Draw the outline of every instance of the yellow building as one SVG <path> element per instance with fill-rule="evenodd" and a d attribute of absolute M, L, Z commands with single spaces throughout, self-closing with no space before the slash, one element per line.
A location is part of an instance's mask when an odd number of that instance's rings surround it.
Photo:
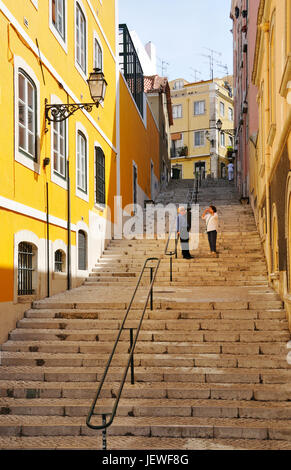
<path fill-rule="evenodd" d="M 171 129 L 172 137 L 172 145 L 171 162 L 174 178 L 179 171 L 181 179 L 192 179 L 200 168 L 203 176 L 210 175 L 214 178 L 226 177 L 226 167 L 229 162 L 227 156 L 233 154 L 234 145 L 233 132 L 219 132 L 216 127 L 217 120 L 222 120 L 222 130 L 233 130 L 233 124 L 232 77 L 225 77 L 225 79 L 218 79 L 189 83 L 182 79 L 177 79 L 170 82 L 174 124 Z"/>
<path fill-rule="evenodd" d="M 1 247 L 0 252 L 0 339 L 4 340 L 5 336 L 32 301 L 81 284 L 100 256 L 106 244 L 114 232 L 114 196 L 123 196 L 125 203 L 134 202 L 134 195 L 141 188 L 142 194 L 135 203 L 151 198 L 150 183 L 152 177 L 158 187 L 159 167 L 158 130 L 144 94 L 140 110 L 119 66 L 119 30 L 116 0 L 28 0 L 24 2 L 17 0 L 0 0 L 0 32 L 1 36 L 0 61 L 0 129 L 1 151 L 0 198 Z M 91 72 L 96 68 L 102 70 L 108 84 L 105 97 L 98 107 L 79 109 L 67 118 L 56 122 L 49 105 L 92 103 L 87 81 Z M 135 181 L 133 165 L 141 168 Z M 140 153 L 140 142 L 144 151 Z"/>
<path fill-rule="evenodd" d="M 291 195 L 290 161 L 291 157 L 291 20 L 291 1 L 273 0 L 261 0 L 258 13 L 256 47 L 253 74 L 253 81 L 258 90 L 257 100 L 259 108 L 259 124 L 257 140 L 254 144 L 256 150 L 252 152 L 250 164 L 250 184 L 251 198 L 265 250 L 270 281 L 285 301 L 287 308 L 291 312 Z"/>

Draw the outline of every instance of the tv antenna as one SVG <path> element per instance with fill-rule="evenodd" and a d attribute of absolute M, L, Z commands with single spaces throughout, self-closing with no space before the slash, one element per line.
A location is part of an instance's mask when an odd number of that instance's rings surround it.
<path fill-rule="evenodd" d="M 229 70 L 227 64 L 223 65 L 220 61 L 220 63 L 217 62 L 217 66 L 224 70 L 224 71 L 227 77 L 229 74 Z"/>
<path fill-rule="evenodd" d="M 194 77 L 194 81 L 196 82 L 198 81 L 197 79 L 197 75 L 202 75 L 202 74 L 199 70 L 195 69 L 192 67 L 189 68 L 194 72 L 194 74 L 190 74 Z"/>
<path fill-rule="evenodd" d="M 205 47 L 204 49 L 206 49 L 211 53 L 207 54 L 200 54 L 203 56 L 207 58 L 208 58 L 210 67 L 210 77 L 212 81 L 214 78 L 214 67 L 215 55 L 218 56 L 222 56 L 222 53 L 219 52 Z"/>
<path fill-rule="evenodd" d="M 158 59 L 160 62 L 162 64 L 157 66 L 160 68 L 161 68 L 161 75 L 164 76 L 166 74 L 167 70 L 167 66 L 171 65 L 170 64 L 164 60 L 159 58 Z"/>

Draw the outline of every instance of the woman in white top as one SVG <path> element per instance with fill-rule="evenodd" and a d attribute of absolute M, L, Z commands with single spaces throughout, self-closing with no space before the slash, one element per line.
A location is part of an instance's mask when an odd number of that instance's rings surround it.
<path fill-rule="evenodd" d="M 210 208 L 205 209 L 205 210 L 202 216 L 202 219 L 206 221 L 206 228 L 211 254 L 217 256 L 216 247 L 217 236 L 218 224 L 218 217 L 217 210 L 215 206 L 212 205 L 208 207 Z"/>

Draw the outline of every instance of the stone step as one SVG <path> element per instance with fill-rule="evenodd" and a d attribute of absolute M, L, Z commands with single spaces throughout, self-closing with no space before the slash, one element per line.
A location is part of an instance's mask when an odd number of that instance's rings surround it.
<path fill-rule="evenodd" d="M 285 357 L 287 353 L 287 346 L 285 341 L 270 344 L 264 343 L 212 342 L 166 342 L 168 341 L 160 342 L 141 341 L 139 340 L 136 345 L 135 349 L 136 353 L 151 354 L 232 354 L 238 357 L 242 355 L 283 355 Z M 83 354 L 106 353 L 111 353 L 114 343 L 105 341 L 101 342 L 91 341 L 82 342 L 76 341 L 12 341 L 10 340 L 2 345 L 2 351 L 19 352 L 58 353 L 79 353 Z M 121 353 L 128 352 L 128 343 L 125 341 L 118 344 L 116 352 Z"/>
<path fill-rule="evenodd" d="M 213 383 L 245 384 L 249 383 L 278 384 L 283 384 L 290 383 L 291 375 L 291 370 L 279 369 L 252 369 L 246 368 L 188 367 L 135 367 L 135 376 L 136 382 L 159 382 L 163 381 L 168 382 Z M 0 380 L 42 381 L 53 382 L 95 382 L 103 377 L 104 367 L 69 367 L 17 366 L 0 366 Z M 108 380 L 113 381 L 120 381 L 123 373 L 123 369 L 119 367 L 112 367 L 108 374 Z"/>
<path fill-rule="evenodd" d="M 226 400 L 167 399 L 136 399 L 132 400 L 121 397 L 116 416 L 149 417 L 186 417 L 215 418 L 236 418 L 269 419 L 291 420 L 291 403 L 287 401 L 273 402 Z M 8 398 L 0 398 L 0 415 L 56 416 L 81 417 L 86 417 L 91 405 L 91 400 L 85 399 L 69 399 L 65 398 L 49 399 L 40 399 L 36 398 L 32 400 Z M 116 399 L 101 398 L 95 409 L 95 413 L 99 414 L 104 413 L 110 413 Z"/>
<path fill-rule="evenodd" d="M 207 310 L 183 310 L 182 308 L 175 310 L 146 310 L 144 318 L 154 320 L 177 319 L 181 318 L 190 319 L 229 319 L 238 320 L 257 319 L 262 320 L 266 319 L 271 320 L 286 320 L 286 312 L 282 309 L 272 309 L 264 311 L 256 310 L 215 310 L 211 309 Z M 34 319 L 45 319 L 49 318 L 64 319 L 90 319 L 111 320 L 116 319 L 123 320 L 125 314 L 125 310 L 102 310 L 88 309 L 84 310 L 78 309 L 30 309 L 25 313 L 25 318 Z M 129 319 L 140 319 L 140 309 L 133 309 L 129 315 Z"/>
<path fill-rule="evenodd" d="M 165 354 L 137 352 L 134 355 L 134 363 L 135 367 L 197 367 L 238 368 L 261 369 L 265 368 L 272 369 L 291 369 L 285 356 L 255 354 L 241 355 L 238 358 L 236 354 L 226 354 L 202 353 L 198 352 L 194 355 L 193 353 L 184 353 L 179 357 L 177 352 Z M 58 367 L 64 366 L 65 367 L 84 367 L 105 366 L 108 359 L 108 352 L 96 353 L 55 353 L 33 352 L 13 352 L 3 351 L 1 355 L 1 364 L 4 366 L 33 366 Z M 123 367 L 127 364 L 128 358 L 128 354 L 119 352 L 112 360 L 112 366 L 116 367 L 118 366 Z"/>
<path fill-rule="evenodd" d="M 289 384 L 278 384 L 274 385 L 266 384 L 243 384 L 187 383 L 172 383 L 135 383 L 134 387 L 131 384 L 125 383 L 122 395 L 123 398 L 149 398 L 196 399 L 247 400 L 270 401 L 290 401 L 291 393 L 291 389 Z M 31 400 L 37 398 L 77 398 L 81 399 L 86 398 L 93 399 L 96 393 L 97 388 L 97 384 L 93 382 L 41 382 L 33 381 L 29 382 L 15 381 L 0 381 L 0 396 L 14 398 L 26 398 Z M 119 390 L 120 383 L 105 383 L 101 393 L 103 398 L 110 398 Z"/>
<path fill-rule="evenodd" d="M 107 448 L 113 450 L 150 450 L 170 449 L 215 450 L 291 450 L 291 444 L 283 438 L 279 440 L 230 439 L 226 439 L 216 438 L 212 439 L 194 438 L 171 438 L 151 437 L 147 438 L 144 436 L 140 437 L 130 436 L 109 436 L 107 443 Z M 77 437 L 65 436 L 54 437 L 52 436 L 44 437 L 0 437 L 0 449 L 14 450 L 25 449 L 35 450 L 39 449 L 44 450 L 102 450 L 102 439 L 97 440 L 96 435 L 92 437 L 84 436 Z"/>
<path fill-rule="evenodd" d="M 183 309 L 188 310 L 265 310 L 284 309 L 284 302 L 277 300 L 261 300 L 249 301 L 223 301 L 211 302 L 207 301 L 203 302 L 198 301 L 196 302 L 190 301 L 186 302 L 168 301 L 155 301 L 152 308 L 156 309 L 171 310 Z M 118 302 L 97 302 L 93 301 L 89 302 L 78 302 L 64 301 L 45 300 L 41 301 L 34 301 L 32 307 L 38 309 L 73 309 L 77 310 L 92 309 L 126 309 L 128 305 L 126 303 Z M 132 308 L 137 309 L 144 308 L 144 303 L 140 302 L 135 302 Z"/>
<path fill-rule="evenodd" d="M 283 439 L 291 441 L 290 420 L 279 423 L 273 420 L 254 419 L 250 421 L 243 418 L 210 418 L 188 417 L 177 417 L 174 425 L 168 417 L 157 417 L 153 420 L 145 417 L 132 417 L 122 418 L 116 417 L 108 432 L 108 436 L 120 436 L 124 435 L 149 437 L 178 438 L 204 438 L 209 440 L 214 438 L 225 439 L 233 439 L 238 438 L 269 441 Z M 6 435 L 18 437 L 56 436 L 100 436 L 101 431 L 91 430 L 86 426 L 83 418 L 77 417 L 58 416 L 52 417 L 42 416 L 38 417 L 32 416 L 0 416 L 0 436 Z M 98 419 L 94 421 L 98 425 Z"/>
<path fill-rule="evenodd" d="M 269 342 L 286 341 L 286 344 L 290 339 L 290 333 L 287 331 L 249 331 L 244 330 L 236 332 L 230 331 L 229 332 L 213 330 L 211 331 L 203 330 L 192 332 L 172 330 L 172 332 L 160 330 L 150 331 L 145 331 L 141 330 L 139 337 L 139 341 L 164 341 L 169 342 L 174 341 L 225 342 Z M 98 342 L 109 341 L 114 341 L 117 335 L 117 331 L 95 329 L 93 330 L 65 330 L 61 331 L 57 329 L 19 329 L 19 328 L 9 333 L 9 339 L 19 341 L 23 340 L 28 341 L 32 340 L 36 341 L 41 340 L 78 341 L 94 341 Z M 128 331 L 122 331 L 120 341 L 127 341 L 129 336 Z"/>
<path fill-rule="evenodd" d="M 193 330 L 224 331 L 288 331 L 288 324 L 287 320 L 274 319 L 270 320 L 232 319 L 222 319 L 214 320 L 192 319 L 186 316 L 186 318 L 172 319 L 144 319 L 142 325 L 142 330 L 184 330 L 189 331 Z M 94 320 L 90 319 L 63 319 L 61 320 L 53 318 L 49 319 L 32 318 L 25 318 L 17 322 L 17 330 L 26 329 L 58 329 L 63 331 L 82 330 L 98 330 L 102 329 L 107 330 L 114 330 L 121 328 L 121 321 L 113 319 L 104 320 L 98 319 Z M 127 328 L 137 328 L 140 320 L 127 319 L 125 326 Z"/>

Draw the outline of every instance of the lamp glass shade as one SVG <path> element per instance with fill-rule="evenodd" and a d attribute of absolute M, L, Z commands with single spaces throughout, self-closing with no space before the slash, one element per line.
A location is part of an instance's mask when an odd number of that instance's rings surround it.
<path fill-rule="evenodd" d="M 93 101 L 97 104 L 104 100 L 107 86 L 107 83 L 101 70 L 96 69 L 91 73 L 89 78 L 87 82 L 88 82 L 89 87 L 91 96 Z"/>
<path fill-rule="evenodd" d="M 220 130 L 221 132 L 222 126 L 222 121 L 219 119 L 216 124 L 216 126 L 219 132 Z"/>

